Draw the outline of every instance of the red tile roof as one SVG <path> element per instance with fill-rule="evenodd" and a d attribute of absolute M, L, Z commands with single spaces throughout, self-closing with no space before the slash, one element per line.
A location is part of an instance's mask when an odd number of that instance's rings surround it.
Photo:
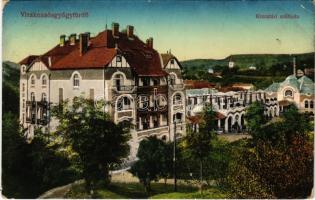
<path fill-rule="evenodd" d="M 199 124 L 202 120 L 202 116 L 200 115 L 197 115 L 193 116 L 187 116 L 188 121 L 193 124 Z M 225 115 L 219 112 L 215 112 L 215 119 L 217 120 L 221 119 L 225 119 L 226 117 Z"/>
<path fill-rule="evenodd" d="M 28 65 L 32 63 L 35 59 L 39 57 L 40 56 L 35 55 L 31 55 L 29 56 L 28 56 L 19 62 L 20 65 L 24 65 L 22 64 L 27 65 Z"/>
<path fill-rule="evenodd" d="M 119 38 L 114 38 L 111 30 L 107 30 L 99 33 L 96 37 L 90 38 L 90 40 L 87 52 L 80 56 L 79 40 L 76 40 L 76 45 L 70 45 L 68 40 L 66 41 L 64 46 L 57 45 L 46 53 L 36 58 L 36 60 L 39 60 L 45 63 L 47 67 L 52 70 L 73 69 L 102 68 L 110 63 L 116 54 L 120 54 L 124 56 L 131 67 L 138 76 L 164 76 L 168 74 L 162 70 L 162 66 L 159 54 L 156 50 L 150 48 L 136 36 L 131 39 L 127 37 L 127 33 L 119 33 Z"/>
<path fill-rule="evenodd" d="M 191 80 L 184 80 L 185 87 L 188 89 L 195 89 L 210 88 L 215 88 L 215 84 L 213 83 L 211 83 L 207 81 Z"/>

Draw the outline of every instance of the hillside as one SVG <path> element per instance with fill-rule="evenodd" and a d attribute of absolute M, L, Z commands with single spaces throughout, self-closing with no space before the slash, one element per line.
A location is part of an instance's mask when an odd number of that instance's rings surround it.
<path fill-rule="evenodd" d="M 2 70 L 3 74 L 2 78 L 3 90 L 3 96 L 2 101 L 3 113 L 11 112 L 14 114 L 18 115 L 19 109 L 19 65 L 15 63 L 7 61 L 3 62 L 3 66 Z"/>
<path fill-rule="evenodd" d="M 235 66 L 237 66 L 241 69 L 245 69 L 250 66 L 254 66 L 258 69 L 270 69 L 273 65 L 282 64 L 292 64 L 293 56 L 296 56 L 296 60 L 297 66 L 302 68 L 309 67 L 314 67 L 314 54 L 312 51 L 311 53 L 297 54 L 291 54 L 293 55 L 287 54 L 246 54 L 232 55 L 227 57 L 223 59 L 196 59 L 184 61 L 180 62 L 185 69 L 190 68 L 207 69 L 211 67 L 227 66 L 230 56 L 235 63 Z"/>

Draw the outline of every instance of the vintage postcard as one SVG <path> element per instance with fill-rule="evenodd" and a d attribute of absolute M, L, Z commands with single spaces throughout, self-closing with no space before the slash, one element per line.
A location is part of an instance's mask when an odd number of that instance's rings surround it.
<path fill-rule="evenodd" d="M 2 2 L 2 111 L 1 188 L 2 198 L 109 199 L 209 199 L 312 198 L 314 182 L 314 29 L 314 0 L 276 0 L 272 1 L 254 0 L 224 1 L 190 0 L 90 0 L 38 1 L 7 0 Z"/>

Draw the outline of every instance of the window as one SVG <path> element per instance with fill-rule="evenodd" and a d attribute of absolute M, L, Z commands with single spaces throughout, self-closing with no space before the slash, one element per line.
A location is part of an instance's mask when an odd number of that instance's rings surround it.
<path fill-rule="evenodd" d="M 174 59 L 171 59 L 170 62 L 170 64 L 174 64 Z"/>
<path fill-rule="evenodd" d="M 63 88 L 59 88 L 59 103 L 62 103 L 63 99 Z"/>
<path fill-rule="evenodd" d="M 75 87 L 79 87 L 80 85 L 80 79 L 78 74 L 75 74 L 73 77 L 73 86 Z"/>
<path fill-rule="evenodd" d="M 120 56 L 116 56 L 116 60 L 117 62 L 121 62 L 122 61 L 122 57 Z"/>
<path fill-rule="evenodd" d="M 47 101 L 47 95 L 44 93 L 42 93 L 42 97 L 41 100 L 43 101 Z"/>
<path fill-rule="evenodd" d="M 22 92 L 26 91 L 25 90 L 25 84 L 23 82 L 22 87 Z"/>
<path fill-rule="evenodd" d="M 26 67 L 24 65 L 22 68 L 22 69 L 23 74 L 26 70 Z"/>
<path fill-rule="evenodd" d="M 182 104 L 182 99 L 180 94 L 176 94 L 173 98 L 173 103 L 174 105 L 178 105 Z"/>
<path fill-rule="evenodd" d="M 160 84 L 160 80 L 156 78 L 154 79 L 153 80 L 153 84 L 154 86 L 158 86 Z"/>
<path fill-rule="evenodd" d="M 94 101 L 94 89 L 92 87 L 90 90 L 90 99 Z"/>
<path fill-rule="evenodd" d="M 285 97 L 293 97 L 293 93 L 292 90 L 286 90 L 285 93 Z"/>
<path fill-rule="evenodd" d="M 119 99 L 117 105 L 117 109 L 118 111 L 131 109 L 131 100 L 127 97 L 123 97 Z"/>
<path fill-rule="evenodd" d="M 25 100 L 23 99 L 22 107 L 24 110 L 25 106 Z"/>
<path fill-rule="evenodd" d="M 116 88 L 119 92 L 122 88 L 120 87 L 124 85 L 124 78 L 122 74 L 116 74 L 113 79 L 113 84 L 115 88 L 116 86 Z"/>
<path fill-rule="evenodd" d="M 182 113 L 176 113 L 173 117 L 173 121 L 177 123 L 181 123 L 182 119 Z"/>
<path fill-rule="evenodd" d="M 309 107 L 308 101 L 306 99 L 304 107 L 307 108 Z"/>
<path fill-rule="evenodd" d="M 175 85 L 176 81 L 176 76 L 173 74 L 171 74 L 170 77 L 170 83 L 171 85 Z"/>
<path fill-rule="evenodd" d="M 44 88 L 47 84 L 47 78 L 45 74 L 42 78 L 42 85 Z"/>
<path fill-rule="evenodd" d="M 34 87 L 35 85 L 35 76 L 33 74 L 31 77 L 31 87 Z"/>
<path fill-rule="evenodd" d="M 142 77 L 143 85 L 144 86 L 149 86 L 150 84 L 150 79 L 148 77 L 144 77 L 143 79 Z"/>
<path fill-rule="evenodd" d="M 314 105 L 313 101 L 310 101 L 310 108 L 313 108 L 314 107 L 313 103 Z"/>
<path fill-rule="evenodd" d="M 32 92 L 30 97 L 31 99 L 31 101 L 35 101 L 35 94 L 36 93 Z"/>

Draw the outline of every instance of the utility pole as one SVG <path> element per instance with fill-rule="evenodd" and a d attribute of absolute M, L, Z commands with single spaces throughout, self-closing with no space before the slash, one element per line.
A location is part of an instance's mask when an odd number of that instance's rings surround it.
<path fill-rule="evenodd" d="M 177 190 L 177 184 L 176 169 L 176 120 L 174 120 L 174 132 L 173 136 L 174 134 L 173 139 L 173 166 L 174 182 L 174 192 L 178 191 Z"/>

